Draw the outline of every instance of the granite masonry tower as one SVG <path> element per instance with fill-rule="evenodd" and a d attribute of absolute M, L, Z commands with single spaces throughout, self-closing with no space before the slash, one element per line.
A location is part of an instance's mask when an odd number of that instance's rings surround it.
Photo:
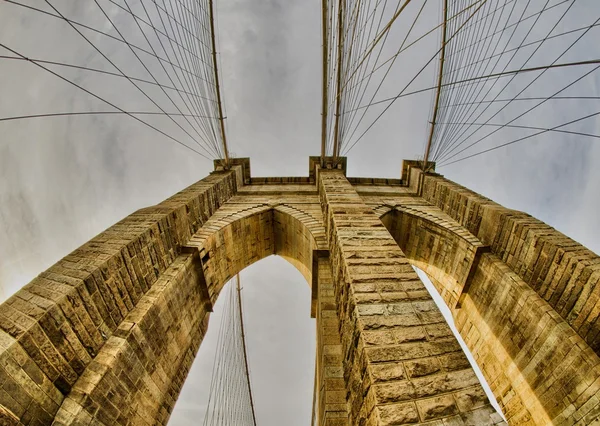
<path fill-rule="evenodd" d="M 272 254 L 284 257 L 302 273 L 312 290 L 312 304 L 305 309 L 317 321 L 317 424 L 321 426 L 388 425 L 416 424 L 433 426 L 506 424 L 491 406 L 479 382 L 450 329 L 412 267 L 417 266 L 428 275 L 451 310 L 457 326 L 496 396 L 509 425 L 588 425 L 600 422 L 600 257 L 532 216 L 501 206 L 434 173 L 423 173 L 416 162 L 404 160 L 400 179 L 346 177 L 345 157 L 336 162 L 310 157 L 308 177 L 252 178 L 249 159 L 233 159 L 230 171 L 217 167 L 211 175 L 159 204 L 131 214 L 49 268 L 0 306 L 0 425 L 101 425 L 165 425 L 207 329 L 211 309 L 225 283 L 247 266 Z"/>

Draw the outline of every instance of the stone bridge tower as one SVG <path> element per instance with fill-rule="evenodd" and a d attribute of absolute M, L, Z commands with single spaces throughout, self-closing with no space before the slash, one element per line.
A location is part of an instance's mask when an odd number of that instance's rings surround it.
<path fill-rule="evenodd" d="M 403 162 L 401 179 L 347 178 L 344 157 L 334 167 L 329 159 L 323 166 L 317 157 L 310 159 L 309 177 L 251 178 L 249 159 L 235 159 L 230 171 L 219 170 L 156 206 L 140 209 L 86 243 L 40 275 L 0 306 L 0 425 L 85 425 L 94 426 L 166 424 L 208 325 L 209 313 L 225 283 L 248 265 L 274 253 L 285 258 L 303 274 L 312 290 L 312 305 L 306 311 L 316 318 L 318 331 L 318 424 L 327 426 L 424 424 L 432 426 L 505 424 L 490 405 L 474 373 L 434 302 L 413 270 L 412 264 L 426 272 L 452 311 L 457 326 L 490 385 L 510 425 L 587 425 L 600 422 L 600 259 L 594 253 L 527 214 L 507 209 L 432 172 L 424 174 L 413 161 Z"/>

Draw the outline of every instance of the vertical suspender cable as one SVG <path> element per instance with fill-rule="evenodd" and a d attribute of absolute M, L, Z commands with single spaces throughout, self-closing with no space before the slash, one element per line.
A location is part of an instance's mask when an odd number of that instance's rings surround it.
<path fill-rule="evenodd" d="M 244 328 L 243 317 L 242 304 L 240 284 L 240 278 L 238 273 L 236 276 L 236 284 L 238 295 L 238 305 L 240 321 L 240 326 L 242 342 L 243 355 L 247 382 L 250 402 L 251 411 L 253 423 L 256 426 L 256 419 L 251 387 L 249 371 L 246 345 Z"/>
<path fill-rule="evenodd" d="M 322 0 L 322 39 L 323 37 L 322 52 L 323 71 L 322 78 L 322 130 L 321 153 L 321 166 L 324 166 L 324 158 L 326 154 L 327 126 L 328 102 L 328 38 L 330 30 L 328 26 L 328 0 Z"/>
<path fill-rule="evenodd" d="M 440 63 L 437 90 L 434 107 L 429 138 L 426 147 L 423 166 L 424 170 L 426 169 L 433 139 L 436 121 L 438 113 L 440 97 L 441 97 L 442 86 L 446 47 L 447 41 L 447 16 L 448 0 L 444 0 L 444 13 L 442 31 L 442 48 L 440 54 Z"/>
<path fill-rule="evenodd" d="M 209 0 L 210 25 L 211 31 L 212 54 L 213 58 L 213 65 L 215 80 L 216 92 L 218 108 L 218 117 L 219 117 L 225 161 L 225 167 L 229 169 L 229 156 L 225 131 L 223 112 L 222 104 L 219 81 L 216 52 L 216 40 L 214 20 L 214 11 L 213 0 Z"/>
<path fill-rule="evenodd" d="M 339 155 L 340 148 L 339 133 L 339 124 L 342 96 L 341 97 L 342 85 L 342 73 L 343 51 L 344 46 L 343 40 L 344 36 L 343 13 L 345 0 L 339 0 L 338 7 L 338 36 L 337 69 L 336 107 L 334 131 L 334 141 L 333 158 L 336 163 Z"/>

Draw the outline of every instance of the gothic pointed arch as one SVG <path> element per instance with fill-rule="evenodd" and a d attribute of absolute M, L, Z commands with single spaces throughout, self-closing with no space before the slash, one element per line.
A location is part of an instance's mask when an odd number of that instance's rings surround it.
<path fill-rule="evenodd" d="M 442 212 L 434 212 L 426 207 L 387 206 L 380 210 L 382 221 L 412 264 L 425 272 L 435 285 L 438 291 L 448 306 L 454 307 L 460 303 L 460 298 L 469 282 L 469 276 L 476 266 L 481 254 L 487 249 L 477 238 L 468 231 Z"/>
<path fill-rule="evenodd" d="M 255 204 L 242 209 L 230 212 L 225 208 L 218 212 L 192 237 L 187 245 L 188 249 L 195 249 L 199 252 L 211 301 L 215 301 L 221 289 L 229 280 L 246 267 L 270 255 L 279 255 L 295 266 L 311 286 L 312 274 L 313 250 L 325 249 L 324 232 L 321 225 L 308 214 L 292 206 L 282 205 Z M 232 209 L 237 207 L 232 203 Z"/>
<path fill-rule="evenodd" d="M 165 277 L 157 282 L 140 300 L 75 384 L 70 394 L 63 403 L 56 416 L 57 424 L 77 424 L 94 419 L 110 419 L 112 413 L 134 418 L 141 424 L 165 424 L 175 401 L 172 396 L 178 394 L 208 326 L 209 313 L 223 286 L 242 269 L 270 255 L 280 255 L 300 271 L 311 286 L 312 278 L 313 251 L 323 247 L 324 235 L 317 222 L 300 209 L 285 205 L 254 204 L 241 209 L 232 202 L 218 210 L 191 238 L 181 254 L 165 272 Z M 152 359 L 162 359 L 157 353 L 169 346 L 169 336 L 179 343 L 177 356 L 164 358 L 164 363 L 153 365 Z M 129 377 L 131 370 L 144 377 L 144 386 L 137 386 L 133 377 Z M 156 317 L 171 318 L 172 324 L 155 321 Z M 90 401 L 103 401 L 102 406 L 89 408 Z M 118 382 L 132 383 L 128 389 Z M 155 335 L 164 335 L 163 341 Z"/>
<path fill-rule="evenodd" d="M 598 355 L 598 256 L 538 221 L 496 204 L 441 177 L 405 163 L 402 179 L 346 178 L 345 164 L 311 158 L 309 177 L 251 178 L 248 159 L 235 159 L 230 171 L 220 170 L 157 205 L 137 211 L 89 241 L 48 269 L 0 306 L 0 423 L 58 425 L 165 424 L 207 329 L 211 308 L 225 282 L 250 264 L 270 255 L 280 255 L 301 272 L 311 287 L 311 314 L 317 318 L 317 370 L 315 397 L 317 423 L 386 425 L 408 423 L 505 424 L 491 405 L 454 335 L 410 264 L 418 266 L 430 276 L 451 309 L 455 323 L 490 384 L 510 424 L 589 424 L 600 418 L 600 359 Z"/>

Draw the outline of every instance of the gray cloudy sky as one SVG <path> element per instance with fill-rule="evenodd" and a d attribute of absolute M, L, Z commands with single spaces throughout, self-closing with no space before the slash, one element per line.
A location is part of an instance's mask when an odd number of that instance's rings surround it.
<path fill-rule="evenodd" d="M 125 116 L 83 116 L 0 122 L 0 300 L 4 299 L 57 260 L 132 211 L 156 203 L 207 174 L 213 165 Z M 320 147 L 320 2 L 316 0 L 218 0 L 221 60 L 231 149 L 238 156 L 250 156 L 254 176 L 307 175 L 308 156 L 318 154 Z M 600 249 L 600 227 L 596 226 L 600 204 L 600 145 L 597 140 L 547 134 L 437 171 L 509 207 L 529 212 L 599 253 Z M 288 425 L 306 425 L 309 421 L 314 369 L 314 322 L 309 317 L 309 288 L 296 270 L 281 259 L 271 257 L 243 271 L 249 352 L 260 425 L 279 425 L 283 415 Z M 399 177 L 402 158 L 415 158 L 423 152 L 431 93 L 397 101 L 384 117 L 349 154 L 348 167 L 350 176 Z M 113 71 L 66 23 L 0 0 L 0 42 L 31 57 L 70 62 Z M 36 113 L 107 109 L 103 104 L 44 71 L 22 61 L 0 60 L 0 117 Z M 217 314 L 173 416 L 172 425 L 197 424 L 206 403 Z M 130 110 L 150 110 L 149 103 L 126 80 L 57 67 L 51 68 Z M 393 96 L 423 63 L 434 53 L 439 39 L 435 35 L 401 57 L 382 91 L 382 97 Z M 530 117 L 531 125 L 557 124 L 598 109 L 597 101 L 573 102 L 545 107 Z M 55 0 L 51 3 L 68 16 L 105 31 L 113 31 L 92 1 Z M 97 34 L 88 33 L 101 49 L 133 75 L 144 76 L 144 71 L 124 46 Z M 559 29 L 564 32 L 599 14 L 596 0 L 579 0 Z M 132 20 L 107 0 L 98 0 L 132 41 L 144 43 Z M 577 51 L 579 60 L 598 58 L 597 31 Z M 597 74 L 572 90 L 575 95 L 600 96 Z M 429 1 L 427 19 L 419 26 L 423 31 L 433 27 L 440 1 Z M 558 70 L 547 75 L 544 85 L 561 84 L 570 71 Z M 576 129 L 600 134 L 600 121 L 588 120 Z M 415 83 L 415 89 L 432 85 L 435 68 Z M 156 117 L 152 122 L 173 131 L 166 119 Z M 21 0 L 49 11 L 45 2 Z M 158 89 L 146 87 L 151 96 L 162 97 Z M 540 28 L 532 33 L 532 40 L 544 33 Z M 398 39 L 400 33 L 393 33 L 389 44 Z M 140 1 L 128 1 L 134 8 Z"/>

